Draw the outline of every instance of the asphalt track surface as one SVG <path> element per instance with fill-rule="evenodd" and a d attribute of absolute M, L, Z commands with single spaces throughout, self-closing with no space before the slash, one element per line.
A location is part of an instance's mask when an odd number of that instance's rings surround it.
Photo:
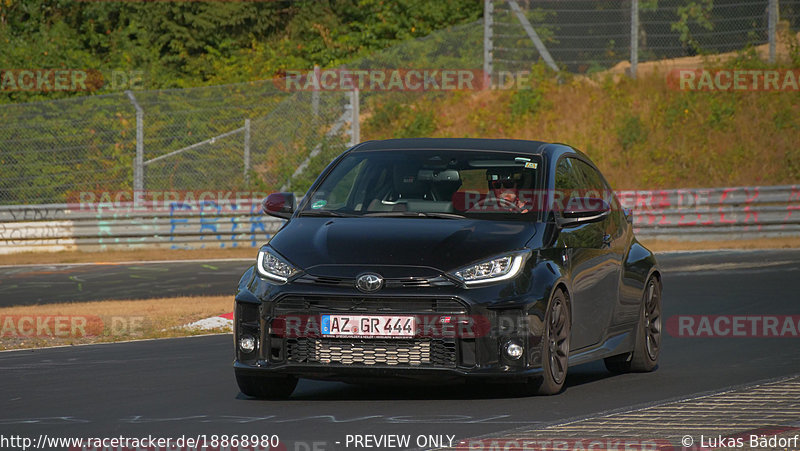
<path fill-rule="evenodd" d="M 407 386 L 365 386 L 302 380 L 290 401 L 259 401 L 246 398 L 237 391 L 231 366 L 232 341 L 229 335 L 7 352 L 0 353 L 0 435 L 79 437 L 155 436 L 177 438 L 182 435 L 215 434 L 277 434 L 289 450 L 324 450 L 367 449 L 344 446 L 347 434 L 404 434 L 455 435 L 458 440 L 525 427 L 538 427 L 615 410 L 626 410 L 779 377 L 800 373 L 800 343 L 797 338 L 679 338 L 665 333 L 660 368 L 651 374 L 610 375 L 599 362 L 570 368 L 565 392 L 551 397 L 513 397 L 494 387 L 451 385 L 445 387 Z M 800 305 L 800 251 L 675 253 L 658 257 L 664 271 L 664 316 L 702 314 L 760 315 L 797 315 Z M 230 292 L 233 279 L 224 286 L 207 288 Z M 224 270 L 234 272 L 235 264 Z"/>
<path fill-rule="evenodd" d="M 0 266 L 0 306 L 27 305 L 101 300 L 138 299 L 184 296 L 220 295 L 233 294 L 239 278 L 255 260 L 229 260 L 115 263 L 103 264 L 70 264 L 7 266 Z"/>

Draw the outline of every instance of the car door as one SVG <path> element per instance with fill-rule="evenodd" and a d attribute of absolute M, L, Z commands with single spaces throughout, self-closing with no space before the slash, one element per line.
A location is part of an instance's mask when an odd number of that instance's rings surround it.
<path fill-rule="evenodd" d="M 565 247 L 571 279 L 572 333 L 572 348 L 576 350 L 596 345 L 603 340 L 610 324 L 617 304 L 619 279 L 622 256 L 620 252 L 620 232 L 610 216 L 600 221 L 564 228 L 560 231 L 558 245 Z M 564 157 L 557 163 L 555 183 L 556 194 L 562 199 L 563 206 L 572 197 L 605 197 L 603 180 L 593 167 L 578 158 Z"/>
<path fill-rule="evenodd" d="M 619 261 L 619 275 L 617 293 L 617 303 L 612 318 L 612 327 L 615 331 L 630 330 L 630 326 L 638 321 L 641 302 L 641 285 L 630 286 L 624 283 L 624 276 L 625 263 L 633 238 L 632 219 L 622 206 L 617 197 L 606 181 L 599 173 L 594 171 L 601 178 L 607 194 L 606 199 L 611 207 L 607 232 L 614 258 Z"/>
<path fill-rule="evenodd" d="M 599 171 L 591 165 L 579 160 L 577 165 L 584 174 L 589 186 L 598 192 L 598 197 L 602 197 L 611 207 L 611 211 L 603 224 L 604 231 L 603 238 L 603 243 L 609 252 L 607 261 L 614 266 L 608 269 L 613 272 L 613 280 L 608 281 L 609 294 L 608 299 L 609 303 L 606 307 L 610 313 L 609 322 L 612 327 L 617 324 L 629 323 L 630 307 L 622 305 L 620 293 L 621 274 L 632 232 L 622 207 L 613 191 Z M 635 315 L 639 312 L 636 309 Z"/>

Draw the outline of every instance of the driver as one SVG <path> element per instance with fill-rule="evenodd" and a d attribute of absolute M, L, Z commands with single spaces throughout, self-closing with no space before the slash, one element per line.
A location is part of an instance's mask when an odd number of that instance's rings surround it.
<path fill-rule="evenodd" d="M 513 207 L 513 210 L 526 214 L 529 210 L 527 203 L 520 198 L 519 192 L 522 173 L 514 172 L 507 172 L 505 173 L 491 173 L 487 174 L 489 188 L 497 200 L 497 207 L 502 209 Z"/>

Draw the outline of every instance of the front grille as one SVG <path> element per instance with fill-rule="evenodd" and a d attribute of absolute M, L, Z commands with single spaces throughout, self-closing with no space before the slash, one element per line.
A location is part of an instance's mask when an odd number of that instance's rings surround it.
<path fill-rule="evenodd" d="M 386 288 L 419 288 L 443 286 L 452 286 L 455 284 L 445 277 L 441 276 L 427 278 L 421 277 L 393 278 L 385 279 L 384 283 Z M 345 278 L 325 276 L 317 276 L 309 274 L 306 274 L 294 280 L 294 283 L 299 283 L 320 285 L 327 286 L 338 286 L 355 287 L 355 278 Z"/>
<path fill-rule="evenodd" d="M 335 339 L 293 338 L 287 340 L 287 355 L 288 361 L 296 363 L 336 365 L 376 365 L 426 367 L 456 367 L 456 345 L 454 340 L 432 339 Z"/>
<path fill-rule="evenodd" d="M 428 314 L 432 313 L 467 314 L 469 309 L 464 304 L 454 298 L 366 298 L 303 296 L 291 295 L 277 301 L 275 309 L 275 315 L 288 314 L 314 314 L 343 312 Z"/>

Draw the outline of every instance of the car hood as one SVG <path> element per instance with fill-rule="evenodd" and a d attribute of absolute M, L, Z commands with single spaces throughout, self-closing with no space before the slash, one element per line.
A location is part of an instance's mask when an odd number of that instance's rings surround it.
<path fill-rule="evenodd" d="M 310 273 L 328 272 L 332 266 L 347 265 L 359 267 L 412 266 L 434 268 L 443 272 L 449 271 L 479 260 L 522 248 L 535 235 L 539 224 L 533 222 L 420 218 L 323 218 L 299 217 L 293 219 L 273 237 L 269 245 L 296 265 Z"/>

